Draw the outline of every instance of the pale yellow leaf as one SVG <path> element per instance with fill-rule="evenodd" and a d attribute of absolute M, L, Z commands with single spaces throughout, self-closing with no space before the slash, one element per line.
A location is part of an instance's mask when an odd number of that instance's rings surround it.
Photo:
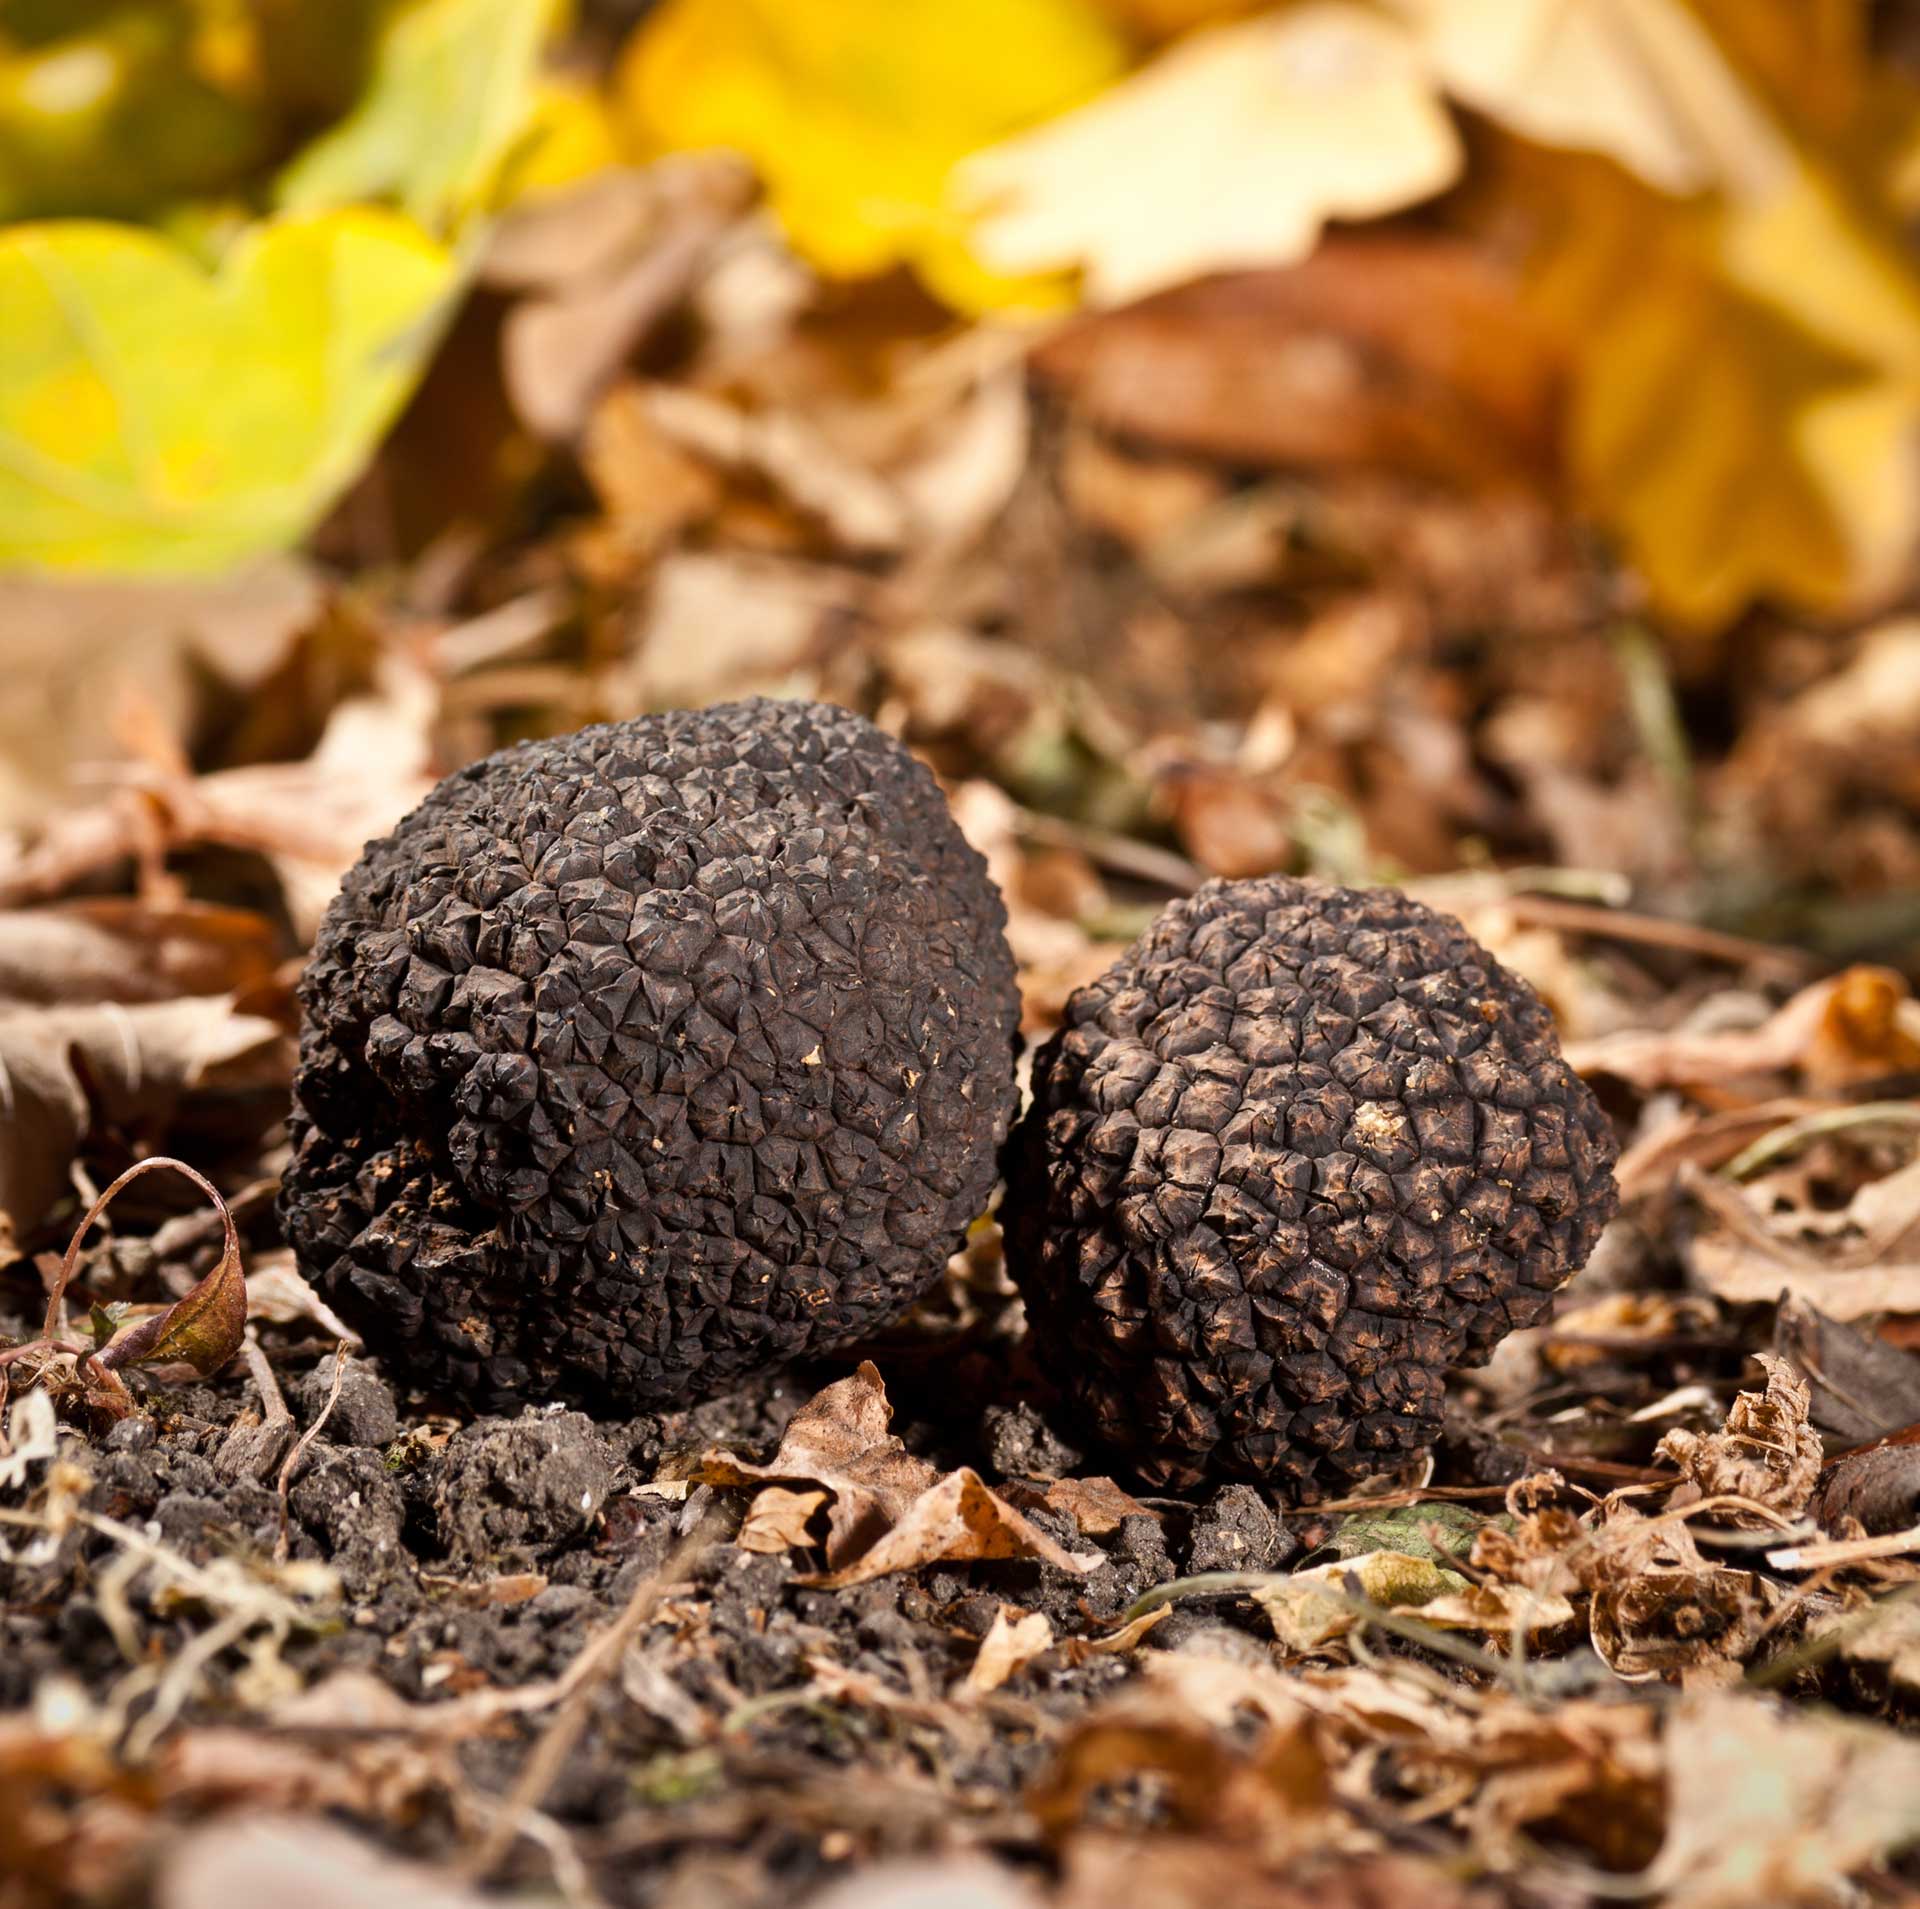
<path fill-rule="evenodd" d="M 1008 273 L 1081 270 L 1087 297 L 1102 303 L 1131 299 L 1210 271 L 1296 262 L 1310 253 L 1327 219 L 1373 217 L 1428 198 L 1453 182 L 1461 167 L 1460 141 L 1412 36 L 1389 20 L 1346 0 L 1320 0 L 1277 15 L 1206 31 L 1181 42 L 1146 69 L 1075 113 L 967 160 L 953 175 L 954 203 L 974 218 L 973 245 L 989 268 Z"/>
<path fill-rule="evenodd" d="M 1676 0 L 1392 0 L 1393 7 L 1414 31 L 1436 75 L 1455 98 L 1539 144 L 1604 154 L 1668 194 L 1692 194 L 1713 186 L 1762 191 L 1786 165 L 1786 147 L 1700 23 Z"/>

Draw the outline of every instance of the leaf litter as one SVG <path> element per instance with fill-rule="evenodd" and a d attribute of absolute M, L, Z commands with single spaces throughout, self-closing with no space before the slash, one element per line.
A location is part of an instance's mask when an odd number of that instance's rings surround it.
<path fill-rule="evenodd" d="M 1005 0 L 1006 44 L 1067 48 L 1044 98 L 1012 53 L 958 105 L 869 125 L 825 45 L 877 15 L 679 0 L 631 33 L 578 8 L 625 165 L 545 186 L 474 236 L 476 298 L 441 345 L 394 437 L 297 557 L 225 584 L 9 582 L 5 606 L 47 710 L 7 721 L 0 911 L 0 1865 L 9 1902 L 206 1904 L 274 1890 L 463 1904 L 533 1891 L 580 1903 L 893 1908 L 936 1882 L 1011 1905 L 1899 1901 L 1917 1886 L 1920 1339 L 1915 631 L 1889 567 L 1920 511 L 1888 453 L 1913 405 L 1912 267 L 1881 235 L 1913 196 L 1863 99 L 1898 125 L 1911 82 L 1782 7 L 1306 5 Z M 1007 897 L 1031 1040 L 1173 893 L 1271 868 L 1412 885 L 1539 986 L 1622 1132 L 1627 1210 L 1552 1322 L 1456 1378 L 1431 1465 L 1308 1509 L 1239 1485 L 1159 1498 L 1084 1448 L 1028 1354 L 990 1220 L 918 1313 L 856 1355 L 669 1415 L 466 1420 L 351 1350 L 274 1235 L 294 972 L 341 870 L 442 772 L 517 737 L 753 689 L 827 696 L 871 713 L 933 763 Z M 494 184 L 498 122 L 413 114 L 408 89 L 459 90 L 445 3 L 377 61 L 384 85 L 294 179 L 464 220 Z M 244 484 L 167 523 L 49 522 L 59 550 L 227 551 L 257 541 Z M 705 148 L 746 98 L 806 119 L 760 166 Z M 290 434 L 279 515 L 308 522 L 342 482 Z M 432 289 L 456 267 L 364 208 L 305 229 L 316 247 L 374 219 Z M 951 74 L 877 33 L 897 99 L 943 101 Z M 363 390 L 383 409 L 427 364 L 422 331 Z M 391 177 L 385 129 L 419 121 L 428 148 Z M 236 422 L 214 404 L 180 439 L 233 448 Z M 225 1205 L 194 1206 L 163 1160 L 188 1160 Z"/>

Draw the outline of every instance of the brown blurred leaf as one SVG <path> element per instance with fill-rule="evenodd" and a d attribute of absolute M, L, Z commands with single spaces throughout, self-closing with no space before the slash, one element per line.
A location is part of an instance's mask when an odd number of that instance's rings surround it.
<path fill-rule="evenodd" d="M 163 1000 L 183 995 L 239 994 L 267 984 L 278 963 L 271 925 L 254 913 L 195 902 L 162 905 L 120 898 L 101 898 L 36 909 L 0 911 L 0 1006 L 43 1006 Z"/>
<path fill-rule="evenodd" d="M 1545 331 L 1523 310 L 1517 289 L 1479 250 L 1443 237 L 1342 236 L 1329 239 L 1293 269 L 1208 279 L 1075 324 L 1037 349 L 1035 369 L 1067 392 L 1094 422 L 1119 435 L 1255 466 L 1368 466 L 1470 485 L 1536 485 L 1554 469 L 1561 365 Z"/>
<path fill-rule="evenodd" d="M 1569 1045 L 1567 1062 L 1582 1074 L 1608 1074 L 1647 1092 L 1666 1087 L 1710 1087 L 1723 1092 L 1740 1077 L 1797 1071 L 1811 1087 L 1831 1089 L 1920 1069 L 1920 1020 L 1903 977 L 1891 969 L 1858 966 L 1801 990 L 1757 1027 L 1711 1032 L 1632 1032 Z"/>
<path fill-rule="evenodd" d="M 237 1010 L 231 997 L 191 997 L 173 1001 L 0 1010 L 0 1255 L 13 1250 L 44 1220 L 70 1187 L 70 1169 L 86 1136 L 102 1127 L 162 1132 L 183 1104 L 193 1097 L 283 1084 L 291 1068 L 290 1044 L 277 1022 Z"/>

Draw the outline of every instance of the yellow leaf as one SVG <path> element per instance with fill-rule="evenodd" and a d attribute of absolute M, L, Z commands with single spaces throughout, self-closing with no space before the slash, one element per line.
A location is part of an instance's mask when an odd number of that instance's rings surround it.
<path fill-rule="evenodd" d="M 621 157 L 619 137 L 606 101 L 596 88 L 581 81 L 556 78 L 543 82 L 536 95 L 533 111 L 506 181 L 515 202 L 537 194 L 571 186 L 618 163 Z"/>
<path fill-rule="evenodd" d="M 1459 140 L 1411 36 L 1388 20 L 1346 0 L 1324 0 L 1274 16 L 1206 31 L 1180 43 L 1139 74 L 1071 115 L 967 160 L 954 175 L 955 200 L 976 217 L 973 244 L 987 266 L 1007 273 L 1082 269 L 1087 296 L 1102 303 L 1131 299 L 1213 270 L 1294 263 L 1311 252 L 1326 219 L 1371 217 L 1428 198 L 1453 182 L 1462 163 Z"/>
<path fill-rule="evenodd" d="M 275 199 L 283 211 L 313 211 L 390 196 L 424 227 L 439 230 L 484 201 L 500 165 L 527 127 L 551 0 L 423 0 L 394 13 L 380 37 L 367 87 L 349 115 L 306 148 L 281 174 Z"/>
<path fill-rule="evenodd" d="M 1088 0 L 808 0 L 670 0 L 637 29 L 622 59 L 617 89 L 640 140 L 656 149 L 733 147 L 751 158 L 796 249 L 830 276 L 861 277 L 907 263 L 940 295 L 967 308 L 1037 301 L 1045 289 L 997 281 L 971 258 L 945 196 L 948 173 L 961 156 L 1081 101 L 1119 75 L 1126 55 L 1118 37 Z"/>
<path fill-rule="evenodd" d="M 1586 505 L 1619 535 L 1664 613 L 1703 632 L 1724 626 L 1760 597 L 1832 614 L 1866 608 L 1898 582 L 1920 531 L 1920 482 L 1910 448 L 1920 425 L 1920 279 L 1846 192 L 1790 150 L 1789 168 L 1771 191 L 1677 204 L 1593 163 L 1529 150 L 1509 162 L 1557 201 L 1563 239 L 1535 280 L 1542 307 L 1559 320 L 1577 356 L 1570 452 L 1575 478 Z"/>
<path fill-rule="evenodd" d="M 29 224 L 0 232 L 0 564 L 138 570 L 210 569 L 299 538 L 347 484 L 406 396 L 461 277 L 454 257 L 399 214 L 363 208 L 269 222 L 249 230 L 211 276 L 178 247 L 141 229 L 86 223 Z"/>

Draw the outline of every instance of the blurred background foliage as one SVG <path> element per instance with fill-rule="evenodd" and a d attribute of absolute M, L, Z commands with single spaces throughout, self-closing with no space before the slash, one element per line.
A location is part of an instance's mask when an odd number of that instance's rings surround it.
<path fill-rule="evenodd" d="M 1608 870 L 1698 916 L 1775 927 L 1782 896 L 1838 890 L 1849 913 L 1828 938 L 1881 945 L 1920 878 L 1920 626 L 1910 620 L 1920 519 L 1920 56 L 1913 9 L 1865 0 L 162 0 L 158 0 L 0 0 L 0 551 L 14 658 L 47 692 L 5 735 L 0 814 L 27 821 L 62 800 L 78 762 L 168 747 L 194 768 L 293 758 L 399 668 L 427 678 L 402 758 L 445 765 L 513 736 L 754 687 L 831 694 L 881 713 L 955 775 L 979 771 L 1033 812 L 1148 839 L 1221 873 L 1310 864 L 1334 875 L 1451 869 L 1499 858 Z M 253 705 L 266 683 L 291 697 L 277 727 Z"/>
<path fill-rule="evenodd" d="M 675 0 L 643 10 L 608 57 L 611 14 L 507 0 L 2 0 L 0 36 L 0 556 L 17 563 L 96 568 L 204 568 L 297 539 L 356 473 L 423 368 L 471 277 L 486 220 L 517 199 L 665 150 L 725 147 L 745 154 L 794 249 L 827 278 L 858 279 L 906 266 L 955 311 L 977 316 L 1124 302 L 1220 271 L 1300 263 L 1326 228 L 1421 207 L 1526 269 L 1530 305 L 1567 350 L 1570 396 L 1552 451 L 1578 502 L 1632 554 L 1660 608 L 1690 626 L 1722 625 L 1758 596 L 1839 612 L 1888 596 L 1903 575 L 1920 510 L 1911 444 L 1920 389 L 1920 286 L 1901 228 L 1920 197 L 1920 89 L 1876 50 L 1860 0 L 1314 0 L 1270 9 L 1195 0 Z"/>

